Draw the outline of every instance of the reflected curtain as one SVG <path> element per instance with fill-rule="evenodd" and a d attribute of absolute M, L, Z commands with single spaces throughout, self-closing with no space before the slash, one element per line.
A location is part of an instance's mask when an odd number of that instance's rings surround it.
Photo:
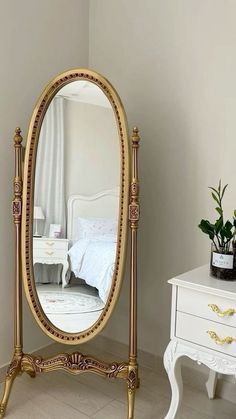
<path fill-rule="evenodd" d="M 44 236 L 49 237 L 49 232 L 50 224 L 60 224 L 62 233 L 60 237 L 66 237 L 66 205 L 65 201 L 64 154 L 65 145 L 64 136 L 64 99 L 61 97 L 55 97 L 50 104 L 43 121 L 40 133 L 37 154 L 35 178 L 35 185 L 34 206 L 41 206 L 46 220 L 38 221 L 39 226 L 38 231 Z M 56 265 L 36 264 L 34 268 L 36 281 L 41 283 L 54 282 L 59 282 L 61 266 Z"/>

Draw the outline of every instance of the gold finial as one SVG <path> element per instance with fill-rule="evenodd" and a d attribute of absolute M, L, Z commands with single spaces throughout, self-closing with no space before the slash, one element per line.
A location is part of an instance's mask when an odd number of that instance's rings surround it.
<path fill-rule="evenodd" d="M 20 145 L 23 140 L 22 136 L 21 135 L 21 131 L 20 127 L 17 127 L 15 130 L 14 141 L 15 145 Z"/>
<path fill-rule="evenodd" d="M 138 144 L 140 140 L 139 131 L 138 127 L 134 127 L 133 129 L 132 138 L 133 143 L 138 145 Z"/>

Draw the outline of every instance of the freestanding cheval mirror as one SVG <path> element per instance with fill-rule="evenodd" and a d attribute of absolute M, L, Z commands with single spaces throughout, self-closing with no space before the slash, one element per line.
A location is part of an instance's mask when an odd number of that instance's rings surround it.
<path fill-rule="evenodd" d="M 6 376 L 4 392 L 0 407 L 0 419 L 4 416 L 13 382 L 17 376 L 24 372 L 35 378 L 37 373 L 64 370 L 72 374 L 91 372 L 110 378 L 120 378 L 126 380 L 128 389 L 128 419 L 133 419 L 135 391 L 139 384 L 137 358 L 137 232 L 139 216 L 139 189 L 137 156 L 139 144 L 138 128 L 134 128 L 130 145 L 124 108 L 115 90 L 104 77 L 88 69 L 74 69 L 61 74 L 51 81 L 41 95 L 33 112 L 27 139 L 24 163 L 24 174 L 22 180 L 22 133 L 18 127 L 14 136 L 15 158 L 13 216 L 16 232 L 16 284 L 15 307 L 15 347 L 14 356 Z M 102 331 L 112 314 L 122 285 L 128 236 L 128 224 L 130 228 L 130 311 L 129 354 L 124 362 L 105 362 L 79 352 L 59 354 L 46 359 L 23 352 L 22 328 L 22 283 L 32 313 L 36 321 L 45 334 L 55 341 L 70 345 L 77 345 L 93 338 Z"/>

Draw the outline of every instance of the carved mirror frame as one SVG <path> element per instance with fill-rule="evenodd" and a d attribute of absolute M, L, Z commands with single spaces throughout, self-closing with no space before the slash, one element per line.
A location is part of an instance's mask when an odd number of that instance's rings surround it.
<path fill-rule="evenodd" d="M 51 81 L 40 97 L 33 113 L 29 128 L 24 165 L 24 183 L 22 179 L 22 141 L 21 130 L 17 127 L 14 138 L 15 160 L 14 197 L 12 211 L 16 237 L 15 314 L 15 344 L 14 355 L 6 375 L 3 397 L 0 404 L 0 419 L 5 414 L 13 382 L 17 376 L 24 372 L 34 378 L 38 372 L 48 372 L 59 369 L 64 370 L 72 374 L 79 374 L 83 372 L 92 372 L 110 378 L 121 378 L 127 381 L 128 395 L 128 419 L 134 419 L 134 406 L 135 392 L 139 384 L 137 357 L 137 235 L 139 216 L 138 148 L 140 139 L 138 129 L 134 127 L 132 137 L 132 171 L 130 180 L 130 149 L 125 112 L 118 95 L 109 82 L 102 76 L 92 70 L 84 69 L 75 69 L 64 72 Z M 32 238 L 32 220 L 34 192 L 34 175 L 39 133 L 44 116 L 51 101 L 57 92 L 64 86 L 74 80 L 88 80 L 100 87 L 109 100 L 115 113 L 120 142 L 121 179 L 120 184 L 120 209 L 116 271 L 113 280 L 113 285 L 105 309 L 95 324 L 85 331 L 76 334 L 62 332 L 53 325 L 42 312 L 33 281 Z M 127 361 L 108 363 L 78 352 L 60 354 L 46 359 L 23 352 L 22 322 L 22 282 L 24 282 L 25 293 L 32 312 L 38 324 L 45 333 L 55 341 L 76 345 L 92 338 L 103 329 L 113 310 L 121 287 L 125 261 L 128 220 L 131 233 L 130 246 L 130 299 L 129 322 L 129 352 Z"/>
<path fill-rule="evenodd" d="M 127 235 L 128 213 L 128 201 L 130 177 L 130 160 L 128 132 L 125 112 L 119 97 L 115 90 L 107 80 L 99 74 L 91 70 L 83 69 L 77 69 L 64 72 L 55 78 L 46 88 L 40 97 L 37 103 L 31 119 L 26 146 L 23 194 L 22 231 L 22 257 L 23 279 L 26 296 L 31 310 L 37 322 L 44 332 L 51 338 L 61 343 L 72 344 L 72 345 L 84 342 L 90 339 L 100 332 L 105 326 L 114 308 L 122 285 L 123 273 L 125 262 Z M 37 150 L 41 126 L 46 112 L 51 101 L 59 90 L 69 83 L 79 80 L 88 81 L 99 87 L 108 99 L 111 105 L 115 116 L 120 146 L 120 186 L 119 209 L 119 219 L 118 234 L 115 269 L 111 289 L 105 307 L 97 321 L 90 328 L 78 333 L 71 333 L 63 332 L 50 322 L 44 313 L 40 304 L 34 281 L 33 258 L 32 225 L 34 194 L 34 179 L 36 162 Z"/>

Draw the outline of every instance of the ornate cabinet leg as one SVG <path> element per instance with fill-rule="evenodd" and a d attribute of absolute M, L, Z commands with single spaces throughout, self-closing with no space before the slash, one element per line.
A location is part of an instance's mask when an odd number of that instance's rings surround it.
<path fill-rule="evenodd" d="M 217 382 L 218 376 L 217 372 L 210 370 L 208 379 L 206 383 L 206 387 L 209 399 L 213 399 L 215 398 L 215 394 Z"/>
<path fill-rule="evenodd" d="M 68 261 L 65 261 L 63 265 L 62 272 L 62 288 L 65 288 L 67 285 L 67 277 L 69 268 L 69 264 Z"/>
<path fill-rule="evenodd" d="M 169 378 L 170 383 L 172 392 L 171 404 L 168 412 L 165 419 L 174 419 L 177 414 L 182 401 L 183 389 L 183 385 L 181 371 L 181 357 L 174 356 L 175 350 L 176 342 L 170 342 L 165 352 L 164 357 L 164 365 Z"/>
<path fill-rule="evenodd" d="M 128 419 L 134 419 L 134 411 L 135 397 L 136 389 L 137 389 L 139 385 L 138 372 L 138 367 L 136 366 L 134 367 L 129 367 L 128 380 L 127 378 L 128 390 Z"/>

